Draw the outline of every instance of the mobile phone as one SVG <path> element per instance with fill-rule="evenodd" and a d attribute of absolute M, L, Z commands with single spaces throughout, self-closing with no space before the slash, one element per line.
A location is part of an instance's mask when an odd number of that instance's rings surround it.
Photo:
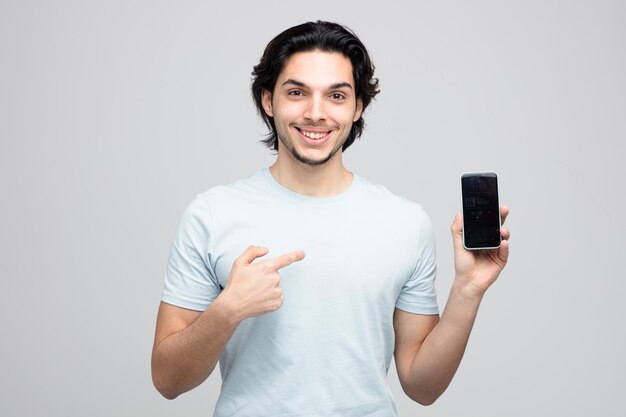
<path fill-rule="evenodd" d="M 465 248 L 469 250 L 492 249 L 499 248 L 501 241 L 500 229 L 501 225 L 497 174 L 493 172 L 474 172 L 472 173 L 462 173 L 461 178 L 461 191 L 463 222 L 463 243 Z"/>

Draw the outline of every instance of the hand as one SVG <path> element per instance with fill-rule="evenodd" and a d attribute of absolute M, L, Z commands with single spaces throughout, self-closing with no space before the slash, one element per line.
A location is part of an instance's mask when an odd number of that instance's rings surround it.
<path fill-rule="evenodd" d="M 496 280 L 508 261 L 509 251 L 509 245 L 508 240 L 510 236 L 509 229 L 502 227 L 500 231 L 502 239 L 499 249 L 471 251 L 464 248 L 462 231 L 463 225 L 463 219 L 461 214 L 457 213 L 451 228 L 453 239 L 455 258 L 455 266 L 456 278 L 454 282 L 482 297 L 484 293 Z M 509 213 L 508 206 L 501 206 L 500 211 L 503 225 Z"/>
<path fill-rule="evenodd" d="M 295 251 L 271 259 L 267 259 L 253 264 L 254 260 L 267 254 L 269 250 L 263 247 L 251 246 L 234 261 L 227 285 L 221 295 L 224 299 L 228 300 L 236 311 L 241 314 L 243 319 L 260 315 L 277 310 L 282 304 L 282 290 L 279 285 L 280 277 L 278 270 L 303 259 L 305 255 L 303 251 Z"/>

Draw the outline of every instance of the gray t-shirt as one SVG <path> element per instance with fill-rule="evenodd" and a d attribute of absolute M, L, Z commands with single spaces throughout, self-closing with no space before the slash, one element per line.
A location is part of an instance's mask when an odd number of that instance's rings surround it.
<path fill-rule="evenodd" d="M 280 270 L 283 304 L 279 310 L 241 322 L 219 359 L 222 385 L 214 416 L 282 416 L 396 416 L 395 403 L 385 381 L 394 348 L 393 314 L 395 308 L 418 314 L 438 314 L 434 283 L 436 268 L 435 243 L 430 221 L 420 205 L 399 197 L 355 174 L 351 186 L 340 195 L 328 198 L 307 197 L 285 188 L 273 178 L 267 167 L 247 178 L 226 186 L 217 186 L 199 195 L 184 211 L 174 237 L 166 274 L 163 302 L 202 312 L 225 288 L 233 262 L 250 244 L 270 248 L 265 260 L 297 249 L 306 252 L 305 259 Z"/>

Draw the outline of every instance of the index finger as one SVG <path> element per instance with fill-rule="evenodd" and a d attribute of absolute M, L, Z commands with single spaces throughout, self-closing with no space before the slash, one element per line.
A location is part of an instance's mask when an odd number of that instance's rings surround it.
<path fill-rule="evenodd" d="M 295 262 L 301 261 L 305 257 L 305 253 L 302 251 L 292 251 L 294 252 L 287 253 L 274 258 L 269 259 L 262 262 L 264 264 L 266 264 L 269 269 L 273 271 L 276 271 L 289 265 Z"/>

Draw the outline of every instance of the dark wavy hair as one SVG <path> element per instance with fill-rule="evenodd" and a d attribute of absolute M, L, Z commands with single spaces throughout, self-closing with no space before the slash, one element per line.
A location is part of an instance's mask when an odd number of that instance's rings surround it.
<path fill-rule="evenodd" d="M 374 66 L 365 47 L 352 30 L 339 24 L 319 20 L 315 22 L 308 22 L 288 29 L 281 33 L 269 42 L 260 60 L 259 64 L 253 67 L 251 91 L 257 110 L 270 131 L 266 138 L 262 142 L 271 149 L 278 151 L 278 140 L 275 125 L 273 118 L 267 115 L 262 106 L 262 94 L 265 89 L 273 94 L 276 81 L 285 63 L 291 55 L 300 52 L 319 50 L 326 52 L 338 52 L 350 59 L 354 78 L 356 98 L 361 99 L 364 111 L 372 100 L 379 92 L 378 79 L 374 77 Z M 362 115 L 353 125 L 348 137 L 342 147 L 343 152 L 362 134 L 364 127 L 364 121 Z"/>

